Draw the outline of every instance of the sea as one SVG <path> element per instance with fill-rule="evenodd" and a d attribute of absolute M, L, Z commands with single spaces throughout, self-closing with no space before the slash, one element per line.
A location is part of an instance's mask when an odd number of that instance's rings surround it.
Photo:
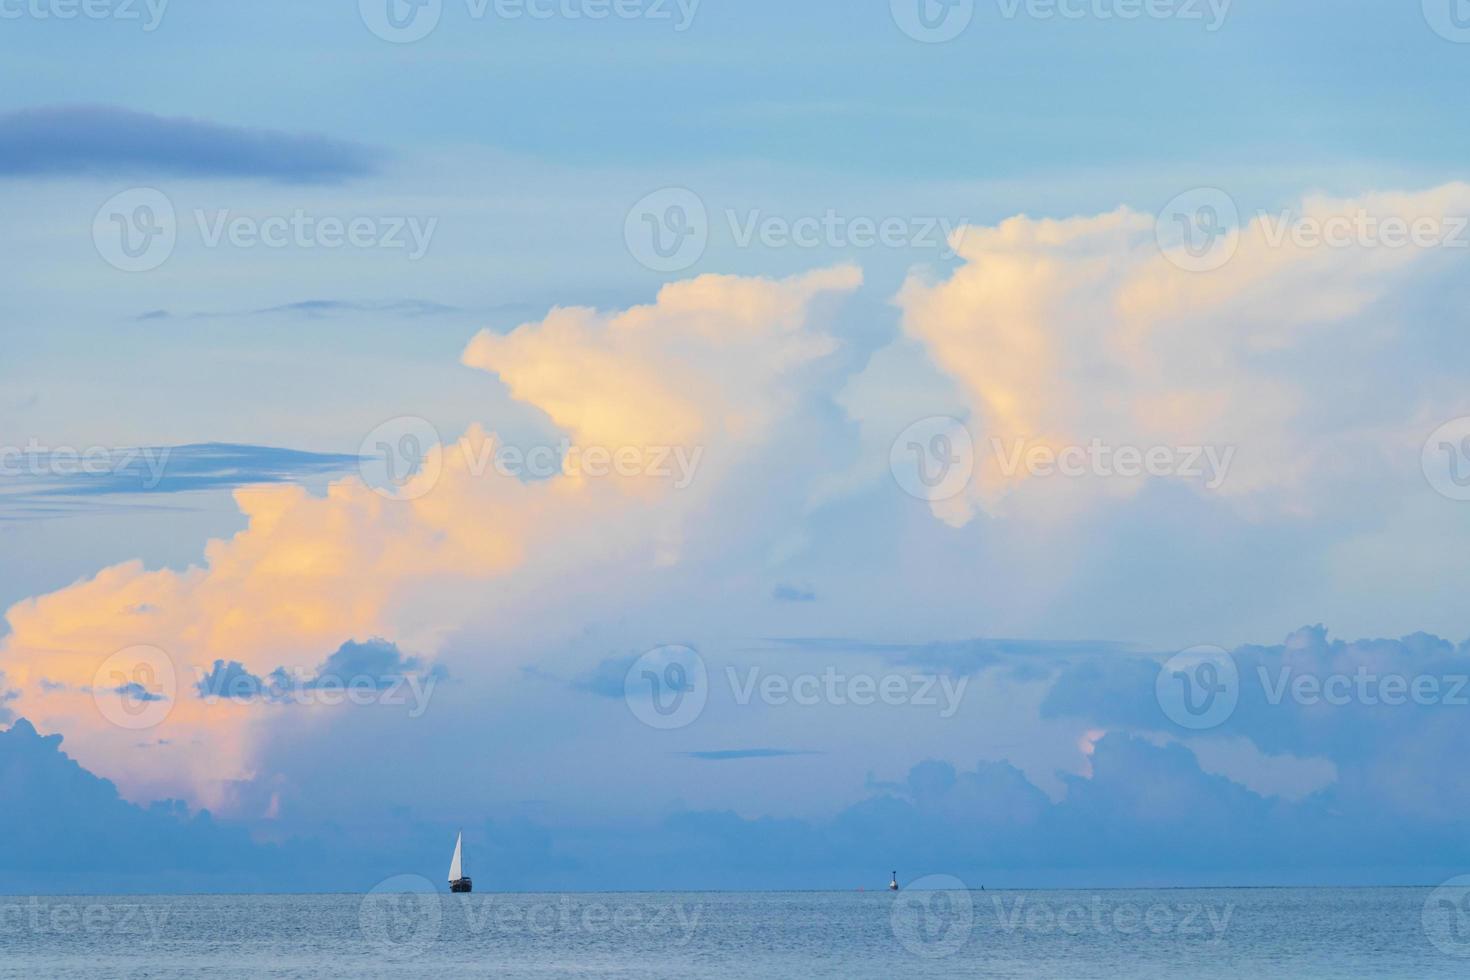
<path fill-rule="evenodd" d="M 1470 888 L 1249 889 L 1058 891 L 975 891 L 941 888 L 858 892 L 531 894 L 442 895 L 415 878 L 362 894 L 0 897 L 0 978 L 366 977 L 629 978 L 1019 978 L 1470 977 Z"/>

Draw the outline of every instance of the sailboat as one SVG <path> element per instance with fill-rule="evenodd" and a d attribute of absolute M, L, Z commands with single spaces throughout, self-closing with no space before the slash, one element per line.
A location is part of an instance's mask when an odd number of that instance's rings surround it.
<path fill-rule="evenodd" d="M 472 889 L 472 880 L 464 870 L 462 830 L 457 837 L 452 859 L 448 874 L 448 882 L 451 893 L 470 893 Z"/>
<path fill-rule="evenodd" d="M 899 891 L 899 885 L 896 878 L 896 871 L 893 871 L 891 881 L 888 887 L 890 891 Z"/>

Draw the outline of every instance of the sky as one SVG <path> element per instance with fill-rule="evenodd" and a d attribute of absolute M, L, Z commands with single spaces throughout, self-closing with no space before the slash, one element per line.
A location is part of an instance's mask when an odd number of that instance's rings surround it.
<path fill-rule="evenodd" d="M 1470 15 L 1461 4 L 1232 0 L 810 0 L 397 0 L 223 7 L 178 0 L 0 0 L 0 203 L 7 217 L 0 316 L 0 892 L 366 889 L 399 873 L 440 880 L 460 827 L 477 874 L 499 890 L 882 886 L 890 869 L 1007 886 L 1436 883 L 1468 870 L 1460 818 L 1470 793 L 1456 763 L 1470 711 L 1470 618 L 1460 595 L 1470 564 L 1469 138 L 1456 97 L 1470 81 Z"/>

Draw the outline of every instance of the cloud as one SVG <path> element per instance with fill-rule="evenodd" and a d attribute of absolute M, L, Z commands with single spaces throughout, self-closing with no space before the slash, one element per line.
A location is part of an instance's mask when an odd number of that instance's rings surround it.
<path fill-rule="evenodd" d="M 196 693 L 203 698 L 232 698 L 238 700 L 250 700 L 260 697 L 265 689 L 265 681 L 247 670 L 239 662 L 216 660 L 208 673 L 204 674 L 195 685 Z"/>
<path fill-rule="evenodd" d="M 591 671 L 569 682 L 567 686 L 573 690 L 594 694 L 604 698 L 621 699 L 625 697 L 625 677 L 638 658 L 637 654 L 604 659 Z"/>
<path fill-rule="evenodd" d="M 0 671 L 0 724 L 10 723 L 16 715 L 6 706 L 20 697 L 20 692 L 6 688 L 4 671 Z"/>
<path fill-rule="evenodd" d="M 1392 327 L 1359 320 L 1429 268 L 1445 268 L 1455 251 L 1442 247 L 1396 247 L 1367 238 L 1337 247 L 1299 245 L 1277 215 L 1257 215 L 1244 222 L 1233 259 L 1210 272 L 1188 270 L 1180 247 L 1159 248 L 1154 218 L 1123 208 L 1106 214 L 1057 220 L 1020 216 L 956 233 L 953 243 L 964 263 L 945 279 L 912 274 L 899 294 L 903 334 L 850 383 L 840 401 L 863 428 L 870 461 L 883 462 L 897 434 L 926 415 L 954 414 L 969 427 L 975 446 L 975 475 L 963 493 L 933 502 L 935 515 L 959 527 L 983 512 L 1053 525 L 1093 504 L 1131 497 L 1151 480 L 1169 480 L 1230 502 L 1246 514 L 1303 512 L 1331 498 L 1328 481 L 1353 478 L 1343 460 L 1381 463 L 1391 440 L 1422 441 L 1415 406 L 1384 401 L 1373 422 L 1340 403 L 1343 383 L 1368 384 L 1381 363 L 1375 346 L 1333 344 L 1353 327 L 1382 332 Z M 1370 194 L 1355 198 L 1306 197 L 1284 219 L 1299 224 L 1433 220 L 1448 229 L 1470 211 L 1470 185 L 1454 183 L 1417 193 Z M 1106 450 L 1180 450 L 1153 475 L 1118 473 L 1084 458 L 1078 477 L 1042 479 L 1026 461 L 1030 453 L 1091 453 L 1094 443 Z M 1331 352 L 1339 377 L 1311 370 L 1311 354 Z M 918 388 L 940 393 L 917 402 L 908 394 Z"/>
<path fill-rule="evenodd" d="M 609 815 L 590 808 L 497 799 L 492 819 L 466 824 L 480 861 L 493 861 L 506 888 L 848 888 L 875 859 L 909 873 L 946 873 L 989 887 L 1371 882 L 1404 884 L 1442 880 L 1470 859 L 1461 828 L 1464 800 L 1445 797 L 1443 807 L 1418 806 L 1441 770 L 1465 735 L 1460 729 L 1440 730 L 1412 711 L 1404 721 L 1349 713 L 1335 724 L 1356 731 L 1341 753 L 1340 777 L 1310 792 L 1290 797 L 1259 791 L 1204 761 L 1214 735 L 1183 742 L 1144 717 L 1126 725 L 1101 701 L 1094 707 L 1112 721 L 1088 733 L 1086 773 L 1060 775 L 1059 792 L 1047 793 L 1006 758 L 963 763 L 923 756 L 891 783 L 870 782 L 866 793 L 825 817 L 745 816 L 723 810 L 658 805 L 643 815 Z M 340 789 L 316 760 L 296 770 L 306 787 L 265 774 L 250 790 L 284 802 L 288 819 L 271 834 L 278 840 L 331 820 L 335 834 L 309 863 L 344 862 L 351 881 L 368 883 L 403 868 L 440 866 L 453 829 L 413 815 L 395 782 L 358 787 L 332 810 Z M 691 764 L 788 761 L 759 767 L 764 778 L 809 782 L 833 760 L 803 761 L 824 753 L 788 747 L 680 751 Z M 252 887 L 323 887 L 270 859 L 259 870 L 232 859 L 221 864 L 209 888 L 247 880 Z M 422 728 L 353 725 L 353 741 L 373 734 L 407 759 L 429 752 Z M 1381 641 L 1337 644 L 1309 633 L 1281 646 L 1282 655 L 1343 658 L 1377 647 Z M 52 798 L 55 808 L 88 807 L 87 797 L 11 776 L 0 737 L 0 779 Z M 1383 653 L 1421 663 L 1439 663 L 1443 644 L 1422 637 Z M 282 751 L 330 754 L 339 743 L 294 728 L 282 741 Z M 617 748 L 632 773 L 667 758 L 663 742 L 647 756 L 631 741 Z M 349 653 L 343 664 L 391 666 L 391 653 Z M 78 866 L 88 843 L 57 839 L 56 848 Z M 168 754 L 174 746 L 161 739 L 133 749 L 139 755 Z M 1392 734 L 1397 726 L 1428 742 L 1421 752 Z M 465 723 L 457 717 L 440 734 L 463 742 Z M 377 816 L 366 822 L 351 819 L 366 799 Z M 1244 731 L 1272 730 L 1268 720 L 1251 721 Z M 194 867 L 194 856 L 175 856 L 173 867 Z M 177 804 L 166 804 L 172 820 L 189 818 Z M 525 740 L 531 760 L 542 731 Z M 1289 719 L 1275 724 L 1289 733 L 1300 726 Z M 1360 751 L 1381 737 L 1384 750 Z M 395 828 L 385 845 L 384 821 Z"/>
<path fill-rule="evenodd" d="M 165 117 L 111 106 L 65 105 L 20 110 L 0 115 L 0 176 L 93 176 L 145 178 L 165 176 L 196 178 L 225 177 L 255 177 L 295 183 L 334 182 L 375 172 L 380 154 L 360 145 L 313 134 L 297 134 L 219 124 L 191 118 Z"/>
<path fill-rule="evenodd" d="M 516 398 L 539 406 L 581 446 L 690 446 L 715 441 L 757 439 L 796 395 L 779 383 L 794 370 L 835 350 L 834 339 L 807 329 L 810 304 L 824 293 L 845 293 L 860 285 L 861 275 L 854 267 L 840 267 L 786 280 L 779 289 L 763 279 L 709 275 L 663 287 L 655 305 L 638 307 L 610 316 L 585 308 L 554 309 L 544 320 L 504 335 L 482 330 L 462 355 L 465 364 L 497 374 Z"/>
<path fill-rule="evenodd" d="M 24 891 L 38 889 L 45 892 L 92 889 L 153 891 L 161 886 L 222 890 L 246 887 L 262 878 L 290 879 L 292 863 L 303 855 L 254 843 L 243 829 L 221 826 L 207 812 L 193 813 L 177 801 L 163 801 L 144 808 L 122 801 L 113 784 L 87 771 L 61 751 L 62 735 L 41 736 L 30 722 L 22 718 L 0 735 L 0 781 L 5 787 L 5 805 L 0 808 L 0 877 Z"/>
<path fill-rule="evenodd" d="M 811 589 L 782 583 L 775 586 L 772 592 L 772 599 L 781 602 L 806 603 L 815 601 L 817 597 L 815 592 Z"/>
<path fill-rule="evenodd" d="M 1179 727 L 1162 709 L 1154 689 L 1163 663 L 1159 658 L 1103 657 L 1070 666 L 1059 675 L 1041 707 L 1042 718 L 1074 718 L 1096 726 L 1191 740 L 1243 739 L 1267 756 L 1328 760 L 1338 775 L 1331 798 L 1364 819 L 1373 816 L 1442 820 L 1470 805 L 1470 778 L 1444 763 L 1470 735 L 1470 644 L 1456 644 L 1421 632 L 1398 639 L 1332 640 L 1321 625 L 1298 630 L 1277 646 L 1246 645 L 1229 652 L 1238 676 L 1238 705 L 1219 726 L 1198 732 Z M 1243 770 L 1234 774 L 1241 782 L 1250 778 Z"/>
<path fill-rule="evenodd" d="M 333 482 L 320 497 L 297 485 L 251 486 L 234 491 L 248 527 L 231 538 L 208 543 L 202 565 L 149 570 L 140 561 L 116 565 L 66 589 L 16 604 L 5 614 L 11 629 L 0 650 L 27 713 L 66 730 L 79 758 L 117 773 L 128 793 L 174 795 L 217 805 L 229 797 L 231 783 L 249 777 L 267 718 L 229 700 L 179 699 L 158 732 L 172 744 L 139 755 L 131 738 L 99 719 L 94 705 L 79 693 L 110 654 L 145 644 L 162 652 L 186 683 L 230 662 L 259 678 L 280 668 L 294 675 L 314 668 L 343 635 L 377 637 L 432 655 L 447 635 L 477 614 L 515 622 L 542 595 L 571 609 L 637 570 L 650 574 L 679 562 L 684 535 L 721 487 L 799 405 L 806 370 L 835 346 L 813 323 L 817 300 L 856 289 L 859 273 L 846 267 L 780 280 L 708 276 L 666 286 L 654 303 L 606 316 L 587 310 L 558 310 L 503 337 L 483 332 L 465 349 L 465 363 L 496 373 L 515 396 L 536 406 L 568 433 L 572 447 L 694 448 L 703 461 L 683 486 L 656 468 L 598 477 L 568 465 L 550 480 L 504 478 L 493 467 L 500 440 L 474 425 L 456 442 L 431 448 L 418 474 L 397 495 L 382 494 L 354 476 Z M 67 692 L 44 689 L 41 678 L 68 683 Z"/>
<path fill-rule="evenodd" d="M 397 645 L 381 638 L 374 638 L 365 642 L 347 641 L 326 660 L 319 669 L 316 677 L 308 681 L 308 686 L 319 686 L 324 683 L 341 684 L 355 678 L 373 678 L 380 686 L 391 684 L 413 672 L 421 671 L 424 666 L 420 658 L 404 655 Z"/>
<path fill-rule="evenodd" d="M 350 689 L 355 692 L 395 690 L 406 677 L 431 678 L 436 682 L 447 675 L 441 666 L 426 667 L 420 658 L 404 655 L 395 644 L 378 637 L 365 642 L 348 641 L 336 650 L 314 673 L 294 671 L 279 666 L 263 678 L 251 672 L 238 662 L 215 660 L 212 668 L 194 685 L 199 697 L 207 699 L 226 698 L 242 702 L 277 704 L 292 703 L 304 692 L 321 691 L 342 692 Z"/>

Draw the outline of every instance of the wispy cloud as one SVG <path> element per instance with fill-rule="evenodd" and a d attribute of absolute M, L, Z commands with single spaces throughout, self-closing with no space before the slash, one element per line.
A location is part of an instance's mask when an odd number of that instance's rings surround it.
<path fill-rule="evenodd" d="M 637 654 L 606 658 L 590 671 L 568 682 L 567 686 L 574 690 L 612 699 L 624 698 L 625 692 L 625 677 L 638 658 Z"/>
<path fill-rule="evenodd" d="M 294 183 L 336 182 L 376 171 L 380 153 L 363 145 L 318 135 L 225 125 L 192 118 L 160 116 L 113 106 L 65 105 L 21 110 L 0 115 L 0 176 L 99 176 L 250 177 Z"/>

